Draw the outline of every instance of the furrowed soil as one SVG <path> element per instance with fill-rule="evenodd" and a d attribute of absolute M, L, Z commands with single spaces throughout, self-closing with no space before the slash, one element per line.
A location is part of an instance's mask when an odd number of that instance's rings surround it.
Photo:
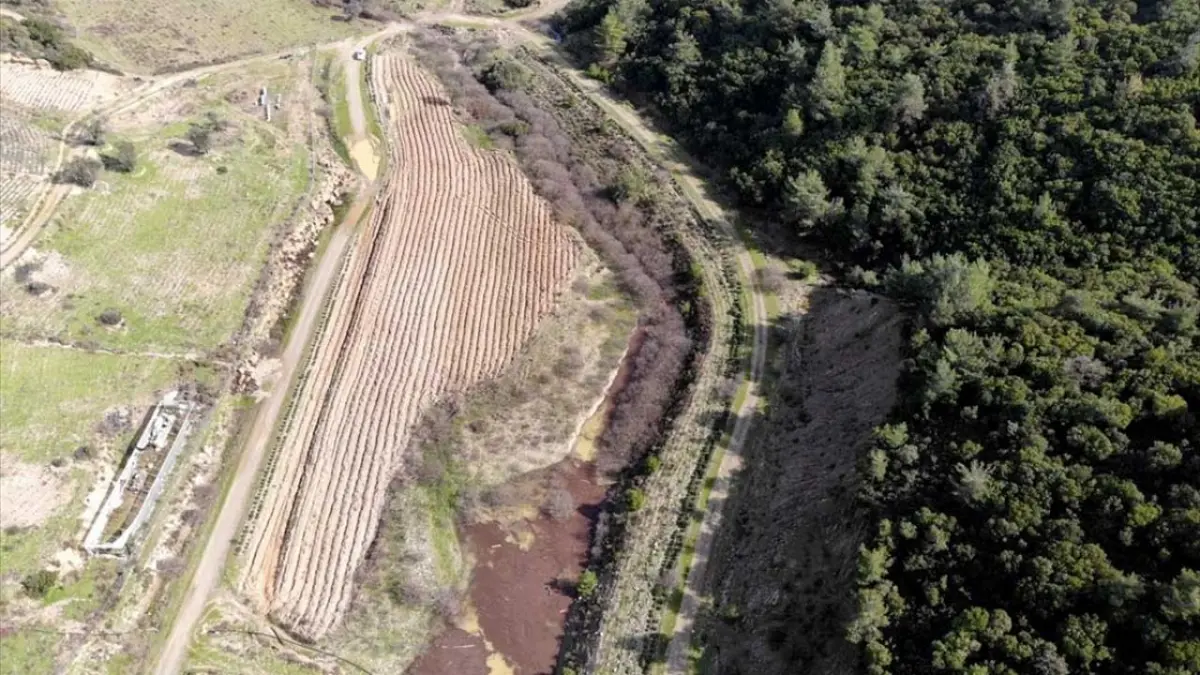
<path fill-rule="evenodd" d="M 510 157 L 473 148 L 465 141 L 438 81 L 398 52 L 379 53 L 372 61 L 372 85 L 388 122 L 392 168 L 368 228 L 349 258 L 345 274 L 284 431 L 273 471 L 263 481 L 263 503 L 249 527 L 247 557 L 240 584 L 257 608 L 298 636 L 316 640 L 338 625 L 350 605 L 355 574 L 375 536 L 390 481 L 404 466 L 408 435 L 425 410 L 447 393 L 461 392 L 500 373 L 547 314 L 578 263 L 580 248 L 572 232 L 557 224 Z"/>

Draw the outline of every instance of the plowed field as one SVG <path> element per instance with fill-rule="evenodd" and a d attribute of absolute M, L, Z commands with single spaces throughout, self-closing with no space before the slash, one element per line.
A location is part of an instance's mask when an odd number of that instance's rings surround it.
<path fill-rule="evenodd" d="M 580 259 L 573 233 L 553 221 L 548 205 L 538 198 L 514 161 L 508 155 L 473 148 L 464 138 L 437 80 L 397 53 L 373 58 L 372 84 L 387 113 L 392 168 L 369 225 L 349 259 L 326 323 L 300 386 L 253 521 L 248 524 L 241 588 L 278 622 L 300 636 L 314 640 L 333 628 L 350 604 L 353 576 L 374 536 L 390 478 L 403 464 L 409 431 L 424 409 L 440 397 L 497 375 L 554 305 L 556 295 Z"/>

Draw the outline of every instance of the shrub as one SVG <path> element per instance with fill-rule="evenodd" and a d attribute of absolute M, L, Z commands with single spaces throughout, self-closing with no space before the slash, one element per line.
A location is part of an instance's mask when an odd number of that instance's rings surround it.
<path fill-rule="evenodd" d="M 592 63 L 586 68 L 585 73 L 588 77 L 599 81 L 605 84 L 612 84 L 613 78 L 612 73 L 607 69 L 597 63 Z"/>
<path fill-rule="evenodd" d="M 132 172 L 136 166 L 137 162 L 137 153 L 133 144 L 127 141 L 121 141 L 116 144 L 114 153 L 102 156 L 102 160 L 106 169 L 126 173 Z"/>
<path fill-rule="evenodd" d="M 559 487 L 552 490 L 549 494 L 543 507 L 543 512 L 549 517 L 555 520 L 562 521 L 568 519 L 575 511 L 575 500 L 567 489 Z"/>
<path fill-rule="evenodd" d="M 662 461 L 658 455 L 651 455 L 647 458 L 646 465 L 646 473 L 651 474 L 656 473 L 661 467 Z"/>
<path fill-rule="evenodd" d="M 103 118 L 97 117 L 89 120 L 84 126 L 79 135 L 81 142 L 95 146 L 99 146 L 104 144 L 104 140 L 107 129 L 107 121 Z"/>
<path fill-rule="evenodd" d="M 518 91 L 527 87 L 531 79 L 530 73 L 520 64 L 512 58 L 504 57 L 499 57 L 488 67 L 483 71 L 481 79 L 489 91 L 495 92 L 499 90 Z"/>
<path fill-rule="evenodd" d="M 636 204 L 643 204 L 650 197 L 650 180 L 644 172 L 635 167 L 628 167 L 621 172 L 615 184 L 610 187 L 610 194 L 617 203 L 629 202 Z"/>
<path fill-rule="evenodd" d="M 57 25 L 43 19 L 32 17 L 21 23 L 5 21 L 0 36 L 0 46 L 6 51 L 24 52 L 30 57 L 47 59 L 56 69 L 65 70 L 90 66 L 93 60 L 91 54 L 69 42 Z"/>
<path fill-rule="evenodd" d="M 54 588 L 58 585 L 58 572 L 51 570 L 40 570 L 26 576 L 20 583 L 27 595 L 34 598 L 43 598 Z"/>
<path fill-rule="evenodd" d="M 96 318 L 102 325 L 109 326 L 114 326 L 119 325 L 122 321 L 122 316 L 120 312 L 114 309 L 106 309 Z"/>
<path fill-rule="evenodd" d="M 196 153 L 202 155 L 208 153 L 212 146 L 212 139 L 213 129 L 210 125 L 202 123 L 193 123 L 189 128 L 186 134 L 186 138 L 192 145 Z"/>
<path fill-rule="evenodd" d="M 29 281 L 24 287 L 27 293 L 33 296 L 40 296 L 54 289 L 50 284 L 40 281 Z"/>
<path fill-rule="evenodd" d="M 782 289 L 784 284 L 785 278 L 782 272 L 776 268 L 772 267 L 767 267 L 755 270 L 756 285 L 760 290 L 769 293 L 776 293 Z"/>
<path fill-rule="evenodd" d="M 627 508 L 630 512 L 634 512 L 638 511 L 644 507 L 646 499 L 645 492 L 638 488 L 631 488 L 626 494 L 626 504 Z"/>
<path fill-rule="evenodd" d="M 576 590 L 579 596 L 583 598 L 591 597 L 595 592 L 598 586 L 598 576 L 591 570 L 585 570 L 581 575 L 576 585 Z"/>
<path fill-rule="evenodd" d="M 789 266 L 793 277 L 802 281 L 809 281 L 813 279 L 817 276 L 819 271 L 817 265 L 811 261 L 803 260 L 795 260 Z"/>
<path fill-rule="evenodd" d="M 99 174 L 100 163 L 90 158 L 79 157 L 71 160 L 60 170 L 56 178 L 59 182 L 70 183 L 87 188 L 93 187 Z"/>

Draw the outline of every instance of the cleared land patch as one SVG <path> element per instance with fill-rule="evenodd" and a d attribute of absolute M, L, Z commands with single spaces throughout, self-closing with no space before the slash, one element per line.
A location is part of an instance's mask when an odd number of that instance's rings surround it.
<path fill-rule="evenodd" d="M 870 293 L 815 287 L 807 311 L 788 306 L 776 329 L 779 344 L 770 367 L 777 373 L 766 390 L 767 409 L 746 442 L 746 470 L 736 478 L 723 529 L 719 530 L 709 571 L 716 608 L 700 626 L 701 639 L 709 648 L 704 659 L 724 671 L 843 673 L 853 669 L 858 653 L 841 637 L 852 612 L 854 574 L 864 526 L 854 513 L 856 462 L 874 427 L 894 404 L 901 356 L 901 316 L 894 304 Z M 794 589 L 796 593 L 780 595 L 782 588 Z"/>
<path fill-rule="evenodd" d="M 288 216 L 307 185 L 308 153 L 265 123 L 246 116 L 236 116 L 208 155 L 200 157 L 186 153 L 184 122 L 128 135 L 141 157 L 133 173 L 105 172 L 96 188 L 69 198 L 61 208 L 57 227 L 35 244 L 13 268 L 28 270 L 28 280 L 7 271 L 0 281 L 0 309 L 5 335 L 30 339 L 51 338 L 123 349 L 184 350 L 212 348 L 228 338 L 241 323 L 251 286 L 266 255 L 272 227 Z M 96 317 L 109 310 L 119 313 L 119 320 L 102 326 Z M 44 285 L 30 289 L 29 278 Z"/>
<path fill-rule="evenodd" d="M 463 390 L 502 371 L 550 309 L 578 262 L 580 247 L 570 230 L 557 224 L 510 156 L 475 149 L 467 143 L 437 81 L 398 53 L 383 53 L 373 59 L 373 86 L 386 107 L 392 150 L 389 179 L 362 240 L 352 254 L 323 335 L 297 394 L 296 409 L 283 433 L 257 519 L 251 524 L 241 588 L 277 621 L 304 638 L 316 639 L 336 625 L 349 606 L 354 575 L 374 537 L 389 481 L 402 464 L 407 435 L 423 411 L 444 394 Z"/>
<path fill-rule="evenodd" d="M 185 66 L 226 61 L 235 57 L 327 42 L 370 30 L 374 24 L 363 22 L 347 23 L 330 20 L 339 13 L 317 7 L 305 0 L 265 0 L 254 4 L 253 11 L 247 11 L 245 3 L 234 0 L 202 0 L 164 3 L 141 0 L 99 3 L 88 0 L 61 0 L 55 3 L 77 30 L 77 42 L 102 59 L 136 72 L 178 70 Z"/>

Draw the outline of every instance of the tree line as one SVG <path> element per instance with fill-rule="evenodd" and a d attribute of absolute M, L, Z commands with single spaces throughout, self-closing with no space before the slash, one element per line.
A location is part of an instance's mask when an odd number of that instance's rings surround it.
<path fill-rule="evenodd" d="M 782 226 L 793 239 L 819 243 L 849 282 L 879 288 L 909 305 L 912 317 L 899 405 L 862 460 L 860 497 L 872 527 L 859 559 L 857 613 L 845 636 L 862 646 L 863 667 L 870 673 L 1190 674 L 1200 672 L 1200 354 L 1196 284 L 1200 279 L 1200 4 L 1192 0 L 873 0 L 576 0 L 557 19 L 567 46 L 597 76 L 656 110 L 675 134 L 723 172 L 725 183 L 743 204 Z"/>

